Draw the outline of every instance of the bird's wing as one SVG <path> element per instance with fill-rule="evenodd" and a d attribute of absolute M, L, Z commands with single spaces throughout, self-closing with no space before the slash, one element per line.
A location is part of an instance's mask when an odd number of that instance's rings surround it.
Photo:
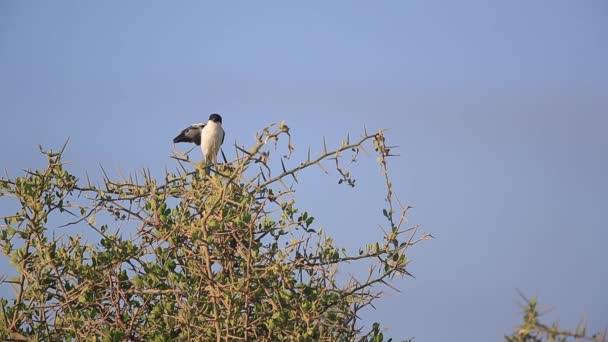
<path fill-rule="evenodd" d="M 178 143 L 183 142 L 194 143 L 197 145 L 201 145 L 201 134 L 202 128 L 206 125 L 203 123 L 198 123 L 200 124 L 195 124 L 185 129 L 177 136 L 173 139 L 173 143 Z"/>
<path fill-rule="evenodd" d="M 222 133 L 221 144 L 223 144 L 225 136 L 225 131 L 222 127 Z"/>

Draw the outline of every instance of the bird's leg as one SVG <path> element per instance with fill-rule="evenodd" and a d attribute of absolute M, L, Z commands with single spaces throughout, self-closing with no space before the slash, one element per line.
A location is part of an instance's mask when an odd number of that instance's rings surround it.
<path fill-rule="evenodd" d="M 209 176 L 211 171 L 211 167 L 213 164 L 212 159 L 206 157 L 204 160 L 204 165 L 205 175 L 208 176 Z"/>

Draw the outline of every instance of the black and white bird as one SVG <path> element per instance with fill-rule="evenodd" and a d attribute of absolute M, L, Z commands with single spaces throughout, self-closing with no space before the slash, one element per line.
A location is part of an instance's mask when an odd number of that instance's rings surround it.
<path fill-rule="evenodd" d="M 217 155 L 224 140 L 225 133 L 222 127 L 222 117 L 218 114 L 215 113 L 210 115 L 207 123 L 202 123 L 194 124 L 182 131 L 178 136 L 173 139 L 173 143 L 178 143 L 183 142 L 194 143 L 201 146 L 201 149 L 205 157 L 207 164 L 212 163 L 216 163 L 217 159 Z"/>

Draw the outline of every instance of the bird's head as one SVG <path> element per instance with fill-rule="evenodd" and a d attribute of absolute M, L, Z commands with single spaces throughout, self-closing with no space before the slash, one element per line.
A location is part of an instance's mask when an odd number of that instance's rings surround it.
<path fill-rule="evenodd" d="M 209 121 L 211 121 L 222 124 L 222 117 L 218 114 L 214 113 L 209 116 Z"/>

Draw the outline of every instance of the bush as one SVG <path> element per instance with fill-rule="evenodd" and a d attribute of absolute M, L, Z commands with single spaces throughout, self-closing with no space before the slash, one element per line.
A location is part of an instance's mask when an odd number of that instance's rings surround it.
<path fill-rule="evenodd" d="M 15 298 L 0 298 L 0 339 L 137 341 L 200 340 L 383 340 L 382 332 L 376 323 L 366 332 L 357 315 L 377 299 L 383 286 L 390 286 L 392 277 L 408 275 L 406 249 L 428 236 L 419 234 L 416 227 L 403 227 L 408 208 L 401 205 L 393 192 L 387 169 L 387 160 L 391 155 L 382 131 L 364 135 L 355 142 L 345 141 L 336 149 L 323 151 L 292 168 L 286 167 L 293 148 L 288 127 L 282 123 L 269 126 L 257 135 L 253 148 L 236 147 L 236 159 L 220 165 L 208 176 L 204 167 L 191 163 L 185 155 L 174 156 L 179 166 L 175 172 L 167 172 L 162 180 L 153 179 L 149 172 L 115 181 L 106 176 L 100 184 L 84 181 L 71 174 L 62 160 L 63 151 L 42 151 L 49 162 L 45 169 L 25 172 L 21 177 L 0 179 L 0 196 L 10 198 L 18 208 L 17 214 L 5 216 L 0 233 L 0 244 L 15 270 L 17 277 L 1 280 L 15 289 Z M 386 189 L 385 209 L 386 224 L 381 241 L 368 243 L 353 253 L 341 248 L 315 224 L 313 215 L 298 209 L 293 191 L 298 175 L 312 167 L 334 165 L 341 184 L 354 186 L 355 182 L 345 164 L 356 162 L 364 147 L 374 151 Z M 337 280 L 336 273 L 344 263 L 371 263 L 367 276 Z M 85 234 L 59 234 L 58 226 L 85 229 Z"/>
<path fill-rule="evenodd" d="M 560 328 L 558 322 L 548 325 L 540 321 L 541 314 L 537 299 L 535 298 L 528 299 L 520 293 L 525 302 L 523 316 L 523 322 L 516 330 L 513 335 L 505 337 L 507 342 L 539 342 L 543 341 L 554 342 L 565 342 L 570 340 L 581 341 L 606 342 L 606 333 L 587 334 L 587 325 L 584 320 L 579 323 L 576 329 L 572 330 Z"/>

